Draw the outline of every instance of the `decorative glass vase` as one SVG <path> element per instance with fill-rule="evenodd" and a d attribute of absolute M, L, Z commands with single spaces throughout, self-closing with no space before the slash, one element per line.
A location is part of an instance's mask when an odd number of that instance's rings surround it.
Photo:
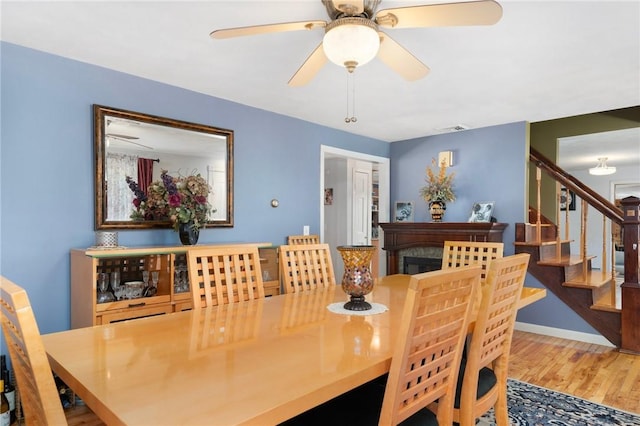
<path fill-rule="evenodd" d="M 433 222 L 442 222 L 445 210 L 446 210 L 446 203 L 443 201 L 429 201 L 429 211 Z"/>
<path fill-rule="evenodd" d="M 195 228 L 192 221 L 185 223 L 180 223 L 178 228 L 178 232 L 180 240 L 183 245 L 196 245 L 199 237 L 199 229 Z"/>
<path fill-rule="evenodd" d="M 350 295 L 350 301 L 344 304 L 344 308 L 348 310 L 359 311 L 364 311 L 373 308 L 369 303 L 365 301 L 365 295 L 372 291 L 374 284 L 374 280 L 371 274 L 371 259 L 373 254 L 376 250 L 375 246 L 365 245 L 354 245 L 352 246 L 338 246 L 337 248 L 343 260 L 345 268 L 341 284 L 344 292 Z"/>

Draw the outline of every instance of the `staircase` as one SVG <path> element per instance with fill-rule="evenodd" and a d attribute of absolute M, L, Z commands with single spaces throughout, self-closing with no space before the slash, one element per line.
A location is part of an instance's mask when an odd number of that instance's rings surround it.
<path fill-rule="evenodd" d="M 519 223 L 516 227 L 515 253 L 530 253 L 531 259 L 528 271 L 568 306 L 577 313 L 589 324 L 617 347 L 621 347 L 621 309 L 616 308 L 615 304 L 610 301 L 610 296 L 612 285 L 615 291 L 615 280 L 606 274 L 591 269 L 592 255 L 583 260 L 580 256 L 570 254 L 570 241 L 561 241 L 559 249 L 560 259 L 557 255 L 558 247 L 555 238 L 555 225 L 544 225 L 543 240 L 538 243 L 535 238 L 537 231 L 537 224 Z M 582 269 L 585 265 L 588 272 L 586 278 L 581 277 Z"/>
<path fill-rule="evenodd" d="M 640 353 L 640 286 L 638 282 L 638 244 L 640 224 L 640 199 L 631 196 L 623 201 L 625 213 L 630 213 L 628 217 L 623 217 L 621 210 L 532 149 L 530 158 L 537 169 L 536 175 L 538 192 L 537 206 L 529 210 L 529 222 L 516 224 L 515 253 L 529 253 L 531 257 L 529 272 L 595 329 L 617 347 L 630 352 Z M 564 239 L 561 235 L 561 224 L 554 223 L 540 213 L 541 195 L 541 174 L 542 170 L 556 182 L 555 201 L 559 203 L 561 186 L 570 189 L 581 199 L 581 230 L 580 253 L 572 253 L 567 228 Z M 594 209 L 603 216 L 603 230 L 618 224 L 624 231 L 625 263 L 625 277 L 618 277 L 618 284 L 623 280 L 622 289 L 618 290 L 613 262 L 607 263 L 607 243 L 613 244 L 610 236 L 603 231 L 601 270 L 592 269 L 592 260 L 597 256 L 586 253 L 587 239 L 601 237 L 588 235 L 586 225 L 589 208 Z M 557 217 L 560 223 L 561 214 L 558 206 Z M 569 226 L 567 214 L 565 226 Z"/>

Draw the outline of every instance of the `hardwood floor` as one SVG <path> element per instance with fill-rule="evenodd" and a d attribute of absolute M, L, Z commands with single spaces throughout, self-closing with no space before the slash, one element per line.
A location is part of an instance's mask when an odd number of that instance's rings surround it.
<path fill-rule="evenodd" d="M 525 382 L 572 395 L 598 403 L 634 413 L 640 414 L 640 356 L 620 352 L 616 349 L 604 346 L 519 331 L 515 331 L 512 344 L 509 365 L 509 377 Z"/>

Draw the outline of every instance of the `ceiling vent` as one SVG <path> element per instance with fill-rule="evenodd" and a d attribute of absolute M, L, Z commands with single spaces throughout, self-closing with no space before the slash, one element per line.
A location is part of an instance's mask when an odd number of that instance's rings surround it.
<path fill-rule="evenodd" d="M 458 124 L 453 126 L 438 129 L 439 131 L 444 132 L 457 132 L 467 130 L 471 127 L 463 124 Z"/>

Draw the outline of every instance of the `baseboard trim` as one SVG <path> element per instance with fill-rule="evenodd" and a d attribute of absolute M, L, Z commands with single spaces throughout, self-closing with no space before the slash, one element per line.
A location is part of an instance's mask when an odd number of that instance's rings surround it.
<path fill-rule="evenodd" d="M 614 345 L 601 335 L 587 333 L 564 329 L 538 325 L 528 323 L 516 322 L 515 325 L 515 330 L 528 332 L 577 341 L 611 347 L 615 347 Z"/>

